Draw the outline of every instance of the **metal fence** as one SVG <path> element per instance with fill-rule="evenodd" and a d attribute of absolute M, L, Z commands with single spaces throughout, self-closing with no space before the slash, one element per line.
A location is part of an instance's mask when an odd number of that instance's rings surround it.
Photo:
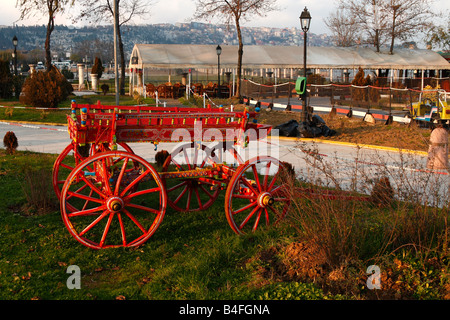
<path fill-rule="evenodd" d="M 450 98 L 450 87 L 449 78 L 405 79 L 400 82 L 390 82 L 386 78 L 382 79 L 377 79 L 377 85 L 358 86 L 350 84 L 307 84 L 309 98 L 322 98 L 317 100 L 325 105 L 334 106 L 345 106 L 353 108 L 392 110 L 406 110 L 410 108 L 413 102 L 417 102 L 423 94 L 432 99 L 438 99 L 439 92 L 448 91 L 445 99 Z M 248 79 L 242 81 L 241 92 L 243 96 L 251 100 L 286 104 L 284 105 L 298 104 L 298 96 L 295 90 L 295 84 L 292 80 L 279 84 L 262 84 Z M 439 91 L 434 88 L 441 88 Z M 424 86 L 424 90 L 419 89 Z"/>

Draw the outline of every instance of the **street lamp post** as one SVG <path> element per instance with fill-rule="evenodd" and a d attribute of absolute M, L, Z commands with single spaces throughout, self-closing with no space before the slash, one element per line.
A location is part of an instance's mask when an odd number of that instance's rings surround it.
<path fill-rule="evenodd" d="M 307 65 L 307 33 L 309 29 L 310 25 L 311 17 L 309 12 L 307 8 L 305 6 L 305 8 L 301 14 L 300 19 L 301 27 L 304 33 L 304 71 L 305 82 L 307 75 L 306 71 Z M 308 113 L 306 100 L 307 98 L 307 93 L 306 86 L 302 97 L 303 102 L 302 107 L 301 121 L 305 123 L 308 118 Z"/>
<path fill-rule="evenodd" d="M 220 56 L 222 52 L 222 49 L 219 44 L 216 48 L 216 52 L 218 57 L 218 97 L 220 98 L 221 93 L 220 86 Z"/>
<path fill-rule="evenodd" d="M 114 58 L 115 88 L 116 90 L 115 95 L 115 99 L 116 105 L 119 105 L 120 95 L 118 72 L 118 59 L 117 55 L 118 45 L 118 31 L 119 27 L 118 18 L 118 1 L 114 0 L 114 7 L 113 11 L 114 15 Z M 124 66 L 121 67 L 124 68 Z"/>
<path fill-rule="evenodd" d="M 18 39 L 15 35 L 12 40 L 14 47 L 14 51 L 13 55 L 14 61 L 14 73 L 16 77 L 17 75 L 17 51 Z"/>

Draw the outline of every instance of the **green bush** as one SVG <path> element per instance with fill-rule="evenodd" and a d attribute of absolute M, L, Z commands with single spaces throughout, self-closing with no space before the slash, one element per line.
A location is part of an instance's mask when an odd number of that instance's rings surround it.
<path fill-rule="evenodd" d="M 319 74 L 309 74 L 307 78 L 307 83 L 310 84 L 322 85 L 325 84 L 325 78 L 323 77 Z"/>
<path fill-rule="evenodd" d="M 96 57 L 95 60 L 94 64 L 91 71 L 92 74 L 97 74 L 98 76 L 99 81 L 101 77 L 104 70 L 104 68 L 103 66 L 100 58 Z"/>
<path fill-rule="evenodd" d="M 48 108 L 56 108 L 60 102 L 66 99 L 73 90 L 71 85 L 58 69 L 53 68 L 49 71 L 39 72 L 34 73 L 25 80 L 20 98 L 21 103 L 35 107 Z"/>
<path fill-rule="evenodd" d="M 0 98 L 10 98 L 12 97 L 13 89 L 13 76 L 12 76 L 10 71 L 8 62 L 3 60 L 0 60 Z"/>
<path fill-rule="evenodd" d="M 364 87 L 370 85 L 371 82 L 369 76 L 365 77 L 365 75 L 364 70 L 360 67 L 357 74 L 355 76 L 354 80 L 352 81 L 352 85 L 360 87 Z M 352 96 L 353 100 L 358 101 L 367 101 L 368 99 L 368 90 L 365 88 L 352 88 Z"/>
<path fill-rule="evenodd" d="M 375 80 L 375 81 L 372 85 L 377 88 L 369 87 L 369 101 L 376 103 L 379 102 L 380 98 L 381 98 L 380 94 L 381 90 L 379 89 L 378 89 L 380 86 L 379 80 Z"/>
<path fill-rule="evenodd" d="M 323 291 L 323 290 L 311 283 L 287 282 L 281 282 L 283 283 L 274 284 L 264 287 L 264 292 L 256 297 L 257 300 L 323 300 L 331 297 L 327 296 Z M 338 299 L 343 298 L 339 296 L 335 296 L 331 299 Z"/>
<path fill-rule="evenodd" d="M 72 80 L 73 78 L 74 80 L 74 73 L 68 69 L 66 68 L 65 68 L 61 70 L 62 75 L 64 75 L 66 79 Z"/>

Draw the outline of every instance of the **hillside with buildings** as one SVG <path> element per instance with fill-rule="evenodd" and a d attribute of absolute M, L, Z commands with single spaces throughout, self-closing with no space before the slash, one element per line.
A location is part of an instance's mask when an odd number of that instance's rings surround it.
<path fill-rule="evenodd" d="M 122 30 L 125 52 L 130 54 L 135 43 L 162 44 L 206 44 L 237 45 L 237 36 L 234 26 L 228 28 L 224 25 L 216 25 L 194 22 L 189 23 L 163 24 L 156 24 L 129 26 L 123 26 Z M 51 40 L 52 53 L 55 59 L 62 60 L 68 59 L 81 61 L 86 58 L 90 60 L 97 56 L 102 57 L 102 61 L 111 61 L 113 44 L 113 26 L 88 26 L 80 28 L 75 28 L 67 26 L 55 26 Z M 20 40 L 17 49 L 21 52 L 34 52 L 37 58 L 44 48 L 46 32 L 46 26 L 0 26 L 0 50 L 13 50 L 12 39 L 15 35 Z M 242 27 L 244 45 L 270 45 L 297 46 L 303 44 L 303 32 L 298 28 L 287 28 L 251 27 Z M 308 40 L 310 46 L 333 46 L 332 38 L 325 34 L 310 33 Z"/>

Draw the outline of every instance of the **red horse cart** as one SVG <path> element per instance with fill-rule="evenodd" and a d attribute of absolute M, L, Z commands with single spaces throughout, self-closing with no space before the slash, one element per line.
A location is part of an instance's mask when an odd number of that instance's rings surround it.
<path fill-rule="evenodd" d="M 285 166 L 276 158 L 269 156 L 258 156 L 243 162 L 235 146 L 264 138 L 270 132 L 271 126 L 256 123 L 258 112 L 231 112 L 218 108 L 133 107 L 92 105 L 78 105 L 72 102 L 72 114 L 68 116 L 68 131 L 72 141 L 59 156 L 55 162 L 53 170 L 53 185 L 60 202 L 62 218 L 70 234 L 82 244 L 95 249 L 115 247 L 129 247 L 141 245 L 155 233 L 169 207 L 177 211 L 195 211 L 208 209 L 215 201 L 221 190 L 225 190 L 225 215 L 232 230 L 238 234 L 254 231 L 261 225 L 268 225 L 284 216 L 290 205 L 289 194 L 282 182 Z M 134 153 L 129 144 L 138 142 L 163 143 L 176 143 L 176 147 L 164 156 L 164 162 L 153 164 Z M 230 155 L 238 165 L 226 165 L 225 154 Z"/>

